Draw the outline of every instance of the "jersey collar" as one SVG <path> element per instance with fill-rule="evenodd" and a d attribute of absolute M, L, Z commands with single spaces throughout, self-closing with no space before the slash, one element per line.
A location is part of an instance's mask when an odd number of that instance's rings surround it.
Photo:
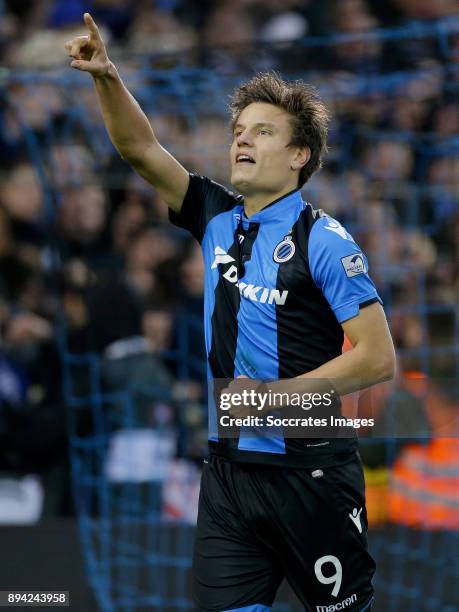
<path fill-rule="evenodd" d="M 245 209 L 243 213 L 243 218 L 245 222 L 256 223 L 264 223 L 272 221 L 278 221 L 285 220 L 287 209 L 293 209 L 298 205 L 302 205 L 302 199 L 300 190 L 294 190 L 268 204 L 249 218 L 245 215 Z"/>

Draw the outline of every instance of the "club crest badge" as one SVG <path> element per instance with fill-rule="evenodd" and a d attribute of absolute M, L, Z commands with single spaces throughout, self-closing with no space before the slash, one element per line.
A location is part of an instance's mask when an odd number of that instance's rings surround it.
<path fill-rule="evenodd" d="M 295 245 L 293 242 L 291 234 L 284 237 L 282 241 L 278 243 L 274 250 L 273 255 L 273 260 L 277 263 L 284 263 L 290 260 L 293 256 L 295 252 Z"/>

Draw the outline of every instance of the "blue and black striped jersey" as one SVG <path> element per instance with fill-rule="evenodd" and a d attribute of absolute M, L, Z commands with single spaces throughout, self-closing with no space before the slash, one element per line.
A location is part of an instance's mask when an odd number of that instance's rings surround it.
<path fill-rule="evenodd" d="M 268 205 L 249 218 L 244 215 L 243 199 L 208 178 L 191 173 L 189 187 L 179 215 L 170 210 L 170 218 L 173 223 L 190 231 L 202 246 L 205 269 L 205 337 L 210 388 L 214 379 L 230 379 L 241 375 L 260 380 L 291 378 L 313 370 L 341 354 L 343 335 L 341 323 L 357 315 L 361 307 L 381 300 L 368 274 L 368 261 L 350 234 L 337 221 L 303 201 L 299 191 L 295 191 Z M 234 460 L 296 467 L 321 466 L 339 462 L 357 447 L 355 438 L 327 439 L 293 439 L 281 436 L 258 436 L 256 430 L 242 427 L 238 439 L 219 438 L 214 394 L 209 391 L 209 444 L 211 452 Z"/>

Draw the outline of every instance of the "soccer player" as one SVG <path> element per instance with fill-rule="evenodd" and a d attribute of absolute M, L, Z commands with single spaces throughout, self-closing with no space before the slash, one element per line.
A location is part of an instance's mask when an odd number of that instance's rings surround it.
<path fill-rule="evenodd" d="M 286 380 L 304 389 L 318 379 L 332 381 L 340 394 L 393 377 L 394 350 L 380 298 L 368 274 L 368 262 L 351 236 L 338 222 L 303 201 L 299 190 L 319 167 L 326 147 L 328 115 L 315 90 L 300 82 L 287 84 L 274 74 L 260 74 L 237 89 L 231 104 L 233 139 L 230 151 L 231 183 L 241 195 L 237 196 L 208 178 L 189 173 L 158 142 L 148 120 L 125 86 L 108 55 L 96 24 L 87 12 L 83 17 L 89 33 L 66 43 L 72 67 L 92 74 L 105 124 L 116 148 L 140 175 L 150 182 L 169 206 L 171 222 L 190 231 L 202 246 L 205 265 L 205 335 L 210 387 L 215 379 L 232 379 L 242 376 L 260 381 Z M 291 439 L 282 435 L 259 436 L 256 430 L 242 428 L 237 439 L 220 436 L 213 393 L 209 394 L 209 458 L 204 463 L 193 565 L 194 596 L 199 609 L 209 612 L 236 610 L 263 612 L 269 610 L 284 576 L 307 611 L 369 611 L 373 602 L 372 577 L 376 566 L 367 550 L 364 481 L 355 438 Z M 341 355 L 344 332 L 354 348 Z"/>

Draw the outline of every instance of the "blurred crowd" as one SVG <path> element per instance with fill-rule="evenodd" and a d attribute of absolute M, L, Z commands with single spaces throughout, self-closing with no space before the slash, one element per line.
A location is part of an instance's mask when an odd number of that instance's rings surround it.
<path fill-rule="evenodd" d="M 240 60 L 257 45 L 298 41 L 308 37 L 328 35 L 332 32 L 352 34 L 369 32 L 379 27 L 400 26 L 412 20 L 429 21 L 457 15 L 459 11 L 456 0 L 342 0 L 324 0 L 319 3 L 312 0 L 42 0 L 1 0 L 0 9 L 3 13 L 0 34 L 2 61 L 13 66 L 40 66 L 61 64 L 61 59 L 56 51 L 56 42 L 64 41 L 81 27 L 82 13 L 88 9 L 101 25 L 112 50 L 138 54 L 192 50 L 191 56 L 208 62 L 214 59 L 202 55 L 219 55 L 223 64 L 231 60 L 224 51 L 230 48 L 232 59 L 238 55 Z M 367 45 L 359 42 L 341 49 L 341 59 L 351 64 L 359 60 L 368 65 L 368 61 L 392 60 L 380 57 L 380 44 Z M 413 40 L 410 45 L 422 47 Z"/>
<path fill-rule="evenodd" d="M 102 361 L 101 385 L 108 393 L 129 385 L 157 385 L 159 390 L 150 401 L 144 398 L 141 422 L 179 432 L 174 454 L 197 459 L 205 453 L 206 430 L 202 312 L 203 268 L 199 247 L 185 234 L 168 224 L 166 207 L 155 192 L 120 159 L 107 139 L 88 75 L 70 71 L 63 42 L 83 32 L 82 12 L 90 10 L 124 79 L 149 116 L 159 139 L 187 167 L 228 185 L 228 129 L 226 108 L 231 87 L 257 70 L 279 69 L 285 77 L 302 77 L 319 87 L 333 115 L 329 155 L 323 170 L 304 187 L 304 198 L 342 221 L 368 254 L 372 275 L 384 300 L 403 371 L 424 371 L 438 382 L 444 405 L 458 408 L 453 379 L 458 372 L 459 214 L 459 6 L 455 0 L 313 0 L 0 0 L 0 151 L 2 162 L 0 174 L 0 472 L 19 476 L 38 472 L 51 491 L 61 490 L 68 477 L 65 401 L 94 391 L 89 373 L 70 373 L 75 387 L 65 392 L 61 383 L 70 367 L 62 355 L 96 353 Z M 44 497 L 50 513 L 70 512 L 68 495 Z M 90 406 L 80 413 L 78 426 L 83 436 L 93 425 Z M 398 28 L 398 36 L 375 35 L 375 29 Z M 114 418 L 113 427 L 127 426 Z"/>

